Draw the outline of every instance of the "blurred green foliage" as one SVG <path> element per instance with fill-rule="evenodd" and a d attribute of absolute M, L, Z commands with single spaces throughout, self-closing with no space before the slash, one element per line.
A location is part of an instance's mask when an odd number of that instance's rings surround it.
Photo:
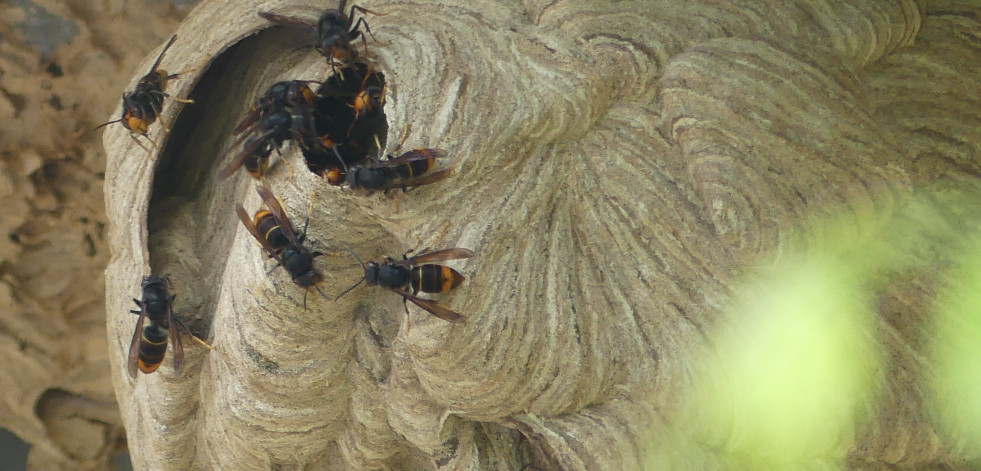
<path fill-rule="evenodd" d="M 974 234 L 970 241 L 969 248 L 963 252 L 963 263 L 954 273 L 939 303 L 932 337 L 931 359 L 935 368 L 934 382 L 935 400 L 932 406 L 943 436 L 953 444 L 963 447 L 967 455 L 976 459 L 981 448 L 981 234 Z"/>
<path fill-rule="evenodd" d="M 905 387 L 925 391 L 926 406 L 947 453 L 968 460 L 977 459 L 981 448 L 981 183 L 950 185 L 891 198 L 866 214 L 848 212 L 807 223 L 776 250 L 767 265 L 755 268 L 734 289 L 729 309 L 700 348 L 701 352 L 688 368 L 691 380 L 678 413 L 669 418 L 673 430 L 656 433 L 647 469 L 801 470 L 849 468 L 848 455 L 878 417 L 880 395 L 887 382 L 902 380 L 886 376 L 891 354 L 921 356 L 926 374 Z M 883 345 L 883 329 L 896 329 L 877 307 L 885 293 L 919 309 L 899 312 L 901 330 L 923 318 L 932 329 L 911 330 L 912 341 L 898 354 Z M 936 290 L 922 307 L 914 295 L 907 301 L 902 290 L 912 280 Z M 910 424 L 915 427 L 931 427 L 930 423 Z"/>

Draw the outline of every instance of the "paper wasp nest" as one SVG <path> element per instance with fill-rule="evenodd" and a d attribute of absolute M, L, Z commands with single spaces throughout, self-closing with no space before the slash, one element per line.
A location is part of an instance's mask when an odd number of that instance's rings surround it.
<path fill-rule="evenodd" d="M 192 105 L 166 101 L 158 124 L 148 133 L 158 146 L 145 152 L 118 126 L 107 131 L 106 200 L 113 257 L 105 276 L 112 375 L 134 464 L 142 469 L 518 469 L 527 464 L 564 471 L 639 468 L 648 432 L 662 427 L 688 377 L 687 359 L 728 300 L 728 285 L 753 255 L 777 249 L 807 214 L 833 205 L 858 212 L 880 211 L 913 182 L 929 181 L 943 173 L 914 165 L 903 141 L 911 131 L 897 79 L 916 57 L 949 60 L 930 51 L 946 26 L 923 27 L 923 10 L 911 1 L 837 9 L 816 1 L 796 7 L 718 2 L 368 2 L 367 58 L 387 77 L 388 150 L 408 126 L 404 148 L 445 148 L 451 178 L 410 191 L 368 195 L 332 186 L 306 169 L 298 146 L 289 143 L 264 179 L 299 228 L 310 214 L 306 242 L 329 255 L 315 259 L 330 298 L 358 281 L 363 271 L 348 249 L 366 261 L 400 257 L 410 249 L 466 247 L 477 256 L 453 264 L 468 280 L 437 300 L 466 316 L 466 323 L 450 324 L 410 305 L 410 329 L 399 296 L 378 287 L 360 286 L 338 301 L 303 292 L 266 256 L 235 215 L 236 202 L 252 213 L 260 207 L 253 180 L 243 173 L 221 182 L 214 178 L 234 152 L 232 130 L 267 86 L 278 80 L 323 80 L 334 73 L 301 28 L 275 27 L 255 13 L 269 11 L 317 20 L 322 3 L 204 1 L 184 20 L 161 66 L 170 72 L 197 68 L 171 83 L 166 92 L 195 100 Z M 170 277 L 176 315 L 216 348 L 212 352 L 184 338 L 185 372 L 174 378 L 169 356 L 157 373 L 128 378 L 125 361 L 136 318 L 129 311 L 142 277 L 150 272 Z M 933 433 L 917 412 L 901 430 L 886 412 L 854 448 L 865 460 L 893 462 L 898 449 Z M 916 409 L 919 398 L 896 393 L 884 399 L 887 410 Z M 913 362 L 915 346 L 891 344 L 897 365 Z M 899 458 L 927 462 L 946 458 L 932 447 Z M 156 55 L 155 50 L 136 74 L 142 76 Z"/>

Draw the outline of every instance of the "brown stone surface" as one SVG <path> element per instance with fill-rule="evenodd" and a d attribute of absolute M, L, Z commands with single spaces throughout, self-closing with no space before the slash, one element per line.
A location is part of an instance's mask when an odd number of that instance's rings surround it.
<path fill-rule="evenodd" d="M 333 295 L 361 276 L 344 246 L 371 260 L 425 246 L 473 248 L 477 258 L 453 263 L 469 280 L 439 301 L 467 315 L 467 323 L 454 326 L 413 308 L 408 330 L 398 296 L 361 286 L 337 303 L 314 295 L 302 309 L 302 292 L 266 259 L 234 215 L 235 202 L 253 212 L 260 204 L 247 175 L 215 182 L 233 128 L 252 99 L 276 79 L 323 79 L 329 71 L 300 31 L 271 27 L 254 12 L 268 9 L 316 18 L 318 6 L 287 0 L 247 1 L 205 0 L 178 25 L 186 10 L 163 2 L 36 2 L 56 16 L 74 21 L 79 33 L 44 57 L 17 25 L 29 16 L 23 2 L 4 7 L 0 28 L 0 193 L 6 202 L 0 250 L 0 424 L 32 443 L 35 469 L 101 468 L 126 436 L 136 469 L 517 469 L 531 461 L 548 470 L 630 469 L 639 465 L 640 429 L 677 426 L 663 422 L 688 379 L 687 357 L 718 318 L 736 274 L 760 255 L 782 249 L 809 216 L 843 208 L 859 220 L 887 215 L 916 185 L 978 178 L 981 136 L 981 9 L 973 2 L 874 1 L 870 2 L 591 2 L 366 2 L 361 5 L 386 15 L 368 17 L 377 40 L 367 43 L 389 84 L 390 143 L 410 124 L 406 147 L 440 147 L 450 151 L 451 180 L 404 194 L 366 196 L 328 186 L 305 169 L 295 148 L 266 180 L 297 222 L 311 205 L 309 240 L 341 255 L 317 259 Z M 883 348 L 890 376 L 875 417 L 851 447 L 854 468 L 958 468 L 973 450 L 943 442 L 923 415 L 921 347 L 912 335 L 932 294 L 933 270 L 923 269 L 882 296 Z M 150 272 L 171 275 L 178 313 L 219 349 L 213 353 L 185 340 L 185 373 L 174 378 L 169 357 L 157 373 L 128 378 L 125 359 L 135 320 L 128 312 L 142 276 Z M 174 71 L 203 66 L 176 81 L 167 91 L 196 99 L 192 106 L 168 102 L 151 136 L 161 147 L 145 152 L 118 125 L 105 129 L 105 154 L 91 127 L 118 114 L 119 95 L 143 74 L 171 33 L 179 34 L 162 67 Z"/>
<path fill-rule="evenodd" d="M 106 159 L 99 132 L 89 132 L 99 123 L 119 114 L 119 98 L 133 72 L 152 48 L 167 37 L 190 7 L 146 0 L 137 2 L 19 0 L 0 4 L 0 194 L 5 212 L 0 221 L 0 370 L 0 424 L 33 445 L 29 463 L 30 469 L 108 469 L 110 456 L 125 448 L 124 432 L 109 377 L 109 363 L 105 332 L 104 270 L 110 256 L 107 240 L 103 184 Z"/>

